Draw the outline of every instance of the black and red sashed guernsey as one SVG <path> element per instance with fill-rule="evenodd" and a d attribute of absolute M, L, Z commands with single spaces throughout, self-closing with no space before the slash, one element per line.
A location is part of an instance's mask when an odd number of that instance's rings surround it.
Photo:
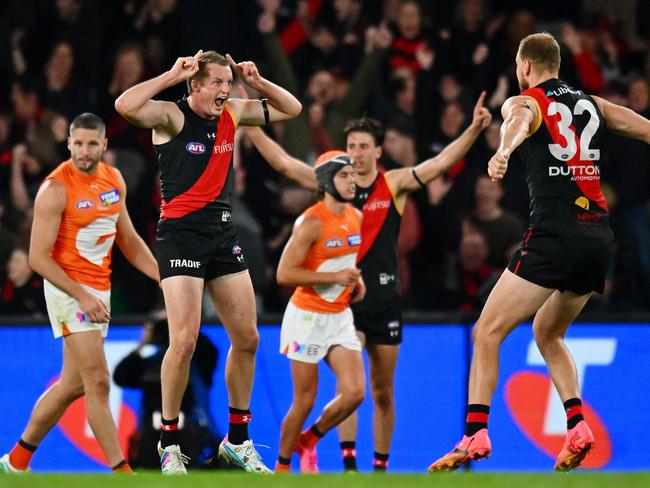
<path fill-rule="evenodd" d="M 559 79 L 551 79 L 524 91 L 522 95 L 532 97 L 537 104 L 541 116 L 531 135 L 515 150 L 525 164 L 525 173 L 530 195 L 530 226 L 519 249 L 510 262 L 509 270 L 541 286 L 580 293 L 602 290 L 605 270 L 610 257 L 613 239 L 606 202 L 601 191 L 599 162 L 606 122 L 593 99 L 583 91 L 574 89 Z"/>
<path fill-rule="evenodd" d="M 360 309 L 371 308 L 395 297 L 399 283 L 397 242 L 401 219 L 401 215 L 395 204 L 393 195 L 387 183 L 383 170 L 370 187 L 364 188 L 357 186 L 353 205 L 363 213 L 362 230 L 362 242 L 357 257 L 357 263 L 361 271 L 367 290 L 366 297 L 353 307 Z"/>
<path fill-rule="evenodd" d="M 160 166 L 162 202 L 160 219 L 157 230 L 156 258 L 159 266 L 161 279 L 177 275 L 198 277 L 208 281 L 223 276 L 246 271 L 247 265 L 232 220 L 230 196 L 233 182 L 232 159 L 236 121 L 227 105 L 218 119 L 202 119 L 191 110 L 186 99 L 176 103 L 184 115 L 184 124 L 180 133 L 167 143 L 155 146 Z"/>
<path fill-rule="evenodd" d="M 362 301 L 351 305 L 354 316 L 355 328 L 365 335 L 366 344 L 398 345 L 402 340 L 402 325 L 401 302 L 397 291 L 399 283 L 397 243 L 401 219 L 401 215 L 396 206 L 393 194 L 383 172 L 379 172 L 374 182 L 367 188 L 357 186 L 353 205 L 363 213 L 363 218 L 361 231 L 362 241 L 357 257 L 357 265 L 360 269 L 367 289 L 365 297 Z"/>
<path fill-rule="evenodd" d="M 232 189 L 232 159 L 236 121 L 227 105 L 218 119 L 204 119 L 195 114 L 189 106 L 187 100 L 183 99 L 176 103 L 184 115 L 184 125 L 180 133 L 166 143 L 154 146 L 159 161 L 162 199 L 161 212 L 161 219 L 182 219 L 188 222 L 216 223 L 221 221 L 225 212 L 230 212 L 231 208 L 230 196 Z"/>

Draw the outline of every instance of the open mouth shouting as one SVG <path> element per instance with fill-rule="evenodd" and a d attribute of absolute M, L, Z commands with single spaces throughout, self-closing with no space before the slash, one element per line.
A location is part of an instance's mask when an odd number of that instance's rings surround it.
<path fill-rule="evenodd" d="M 215 106 L 218 111 L 224 110 L 223 109 L 227 100 L 227 96 L 222 96 L 224 97 L 219 97 L 215 98 L 214 103 Z"/>

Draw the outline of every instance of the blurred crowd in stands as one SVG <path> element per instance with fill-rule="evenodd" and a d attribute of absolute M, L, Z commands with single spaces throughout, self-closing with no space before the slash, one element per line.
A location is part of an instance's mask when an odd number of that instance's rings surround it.
<path fill-rule="evenodd" d="M 528 194 L 522 167 L 512 160 L 504 183 L 493 183 L 486 175 L 486 163 L 498 145 L 501 103 L 518 92 L 513 60 L 521 37 L 543 29 L 555 34 L 562 47 L 562 80 L 650 117 L 650 2 L 643 0 L 236 0 L 6 0 L 0 3 L 0 313 L 45 315 L 41 280 L 29 268 L 27 256 L 34 197 L 43 177 L 69 155 L 66 143 L 69 121 L 80 112 L 93 111 L 106 120 L 109 149 L 104 160 L 122 170 L 128 189 L 128 207 L 137 229 L 154 248 L 159 202 L 158 169 L 148 131 L 135 128 L 115 112 L 113 102 L 124 90 L 171 67 L 175 58 L 208 49 L 231 54 L 236 61 L 255 60 L 262 75 L 297 94 L 305 107 L 300 117 L 266 129 L 292 155 L 310 163 L 326 149 L 344 148 L 342 129 L 348 119 L 365 115 L 381 120 L 385 128 L 383 168 L 410 166 L 432 156 L 461 133 L 471 118 L 471 110 L 480 91 L 487 90 L 487 103 L 495 119 L 468 155 L 443 176 L 412 196 L 405 210 L 399 242 L 403 300 L 406 309 L 478 311 L 527 226 Z M 650 146 L 609 133 L 599 167 L 618 242 L 605 293 L 591 302 L 591 310 L 621 312 L 650 310 Z M 244 131 L 239 131 L 233 211 L 262 312 L 281 312 L 290 292 L 275 285 L 275 268 L 294 219 L 311 203 L 313 196 L 274 173 L 252 147 Z M 127 264 L 116 248 L 113 257 L 113 313 L 146 313 L 160 305 L 159 289 Z M 159 95 L 173 101 L 185 95 L 181 85 Z"/>

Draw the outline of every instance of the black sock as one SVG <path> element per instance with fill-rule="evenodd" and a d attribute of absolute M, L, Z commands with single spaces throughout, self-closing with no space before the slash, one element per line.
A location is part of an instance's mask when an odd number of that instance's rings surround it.
<path fill-rule="evenodd" d="M 324 437 L 325 433 L 322 433 L 317 427 L 315 423 L 314 423 L 310 429 L 313 434 L 320 438 Z"/>
<path fill-rule="evenodd" d="M 33 452 L 37 449 L 38 446 L 35 446 L 26 442 L 21 438 L 20 438 L 18 442 L 19 446 L 20 445 L 27 450 Z"/>
<path fill-rule="evenodd" d="M 112 469 L 112 471 L 118 471 L 122 470 L 119 468 L 122 468 L 128 465 L 128 462 L 124 459 L 110 469 Z"/>
<path fill-rule="evenodd" d="M 488 419 L 490 408 L 488 405 L 478 404 L 469 404 L 467 410 L 467 414 L 465 430 L 465 436 L 471 436 L 480 430 L 488 427 Z"/>
<path fill-rule="evenodd" d="M 169 420 L 162 418 L 161 423 L 161 434 L 160 439 L 161 447 L 165 448 L 172 445 L 180 445 L 179 426 L 179 417 L 174 418 L 176 419 Z"/>
<path fill-rule="evenodd" d="M 344 441 L 340 443 L 340 447 L 345 471 L 356 471 L 358 470 L 356 462 L 356 450 L 355 445 L 357 444 L 353 441 Z"/>
<path fill-rule="evenodd" d="M 384 454 L 382 453 L 374 452 L 373 461 L 373 469 L 376 473 L 377 471 L 381 472 L 385 472 L 387 470 L 389 454 L 388 453 Z"/>
<path fill-rule="evenodd" d="M 232 444 L 238 445 L 242 444 L 249 439 L 248 426 L 252 417 L 250 410 L 243 410 L 230 407 L 229 410 L 229 426 L 228 441 Z"/>
<path fill-rule="evenodd" d="M 580 421 L 584 420 L 582 409 L 582 401 L 578 398 L 572 398 L 563 403 L 567 417 L 567 429 L 569 430 L 575 427 Z"/>
<path fill-rule="evenodd" d="M 291 462 L 290 458 L 285 458 L 281 456 L 278 456 L 277 460 L 278 464 L 285 465 L 290 465 L 291 463 Z"/>

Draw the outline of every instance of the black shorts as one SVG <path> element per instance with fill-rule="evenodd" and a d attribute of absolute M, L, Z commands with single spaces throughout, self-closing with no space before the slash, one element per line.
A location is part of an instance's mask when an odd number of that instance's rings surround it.
<path fill-rule="evenodd" d="M 538 229 L 529 229 L 524 239 L 510 261 L 507 269 L 526 280 L 546 288 L 556 289 L 562 292 L 567 290 L 581 295 L 594 291 L 602 294 L 609 263 L 614 251 L 614 239 L 600 239 L 574 234 L 560 234 Z"/>
<path fill-rule="evenodd" d="M 176 219 L 159 220 L 157 232 L 156 258 L 159 266 L 161 279 L 173 276 L 190 276 L 203 278 L 207 281 L 226 275 L 246 271 L 248 268 L 232 222 L 225 222 L 217 224 L 195 223 L 184 222 Z"/>
<path fill-rule="evenodd" d="M 375 306 L 372 306 L 368 303 L 360 302 L 358 306 L 352 305 L 355 328 L 364 334 L 366 339 L 366 344 L 393 345 L 399 345 L 402 341 L 402 316 L 401 301 L 399 296 L 397 295 L 393 298 L 379 303 Z"/>

